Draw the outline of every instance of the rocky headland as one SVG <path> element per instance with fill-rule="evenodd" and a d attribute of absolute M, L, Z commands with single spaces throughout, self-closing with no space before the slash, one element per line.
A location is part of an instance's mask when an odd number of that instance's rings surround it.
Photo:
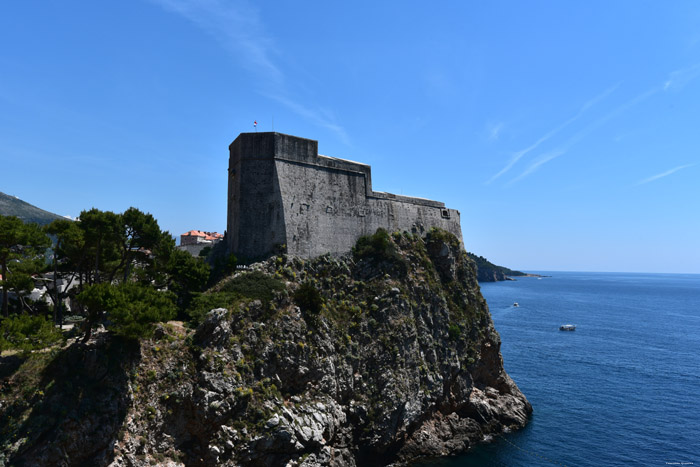
<path fill-rule="evenodd" d="M 488 282 L 492 282 L 514 280 L 513 277 L 542 277 L 536 274 L 529 274 L 493 264 L 484 257 L 468 252 L 467 255 L 476 264 L 477 279 L 479 283 Z"/>
<path fill-rule="evenodd" d="M 202 297 L 228 297 L 228 304 L 205 313 L 194 330 L 172 323 L 159 325 L 152 339 L 132 343 L 103 332 L 90 342 L 3 362 L 0 392 L 0 465 L 207 466 L 403 465 L 420 458 L 444 456 L 463 452 L 496 434 L 525 426 L 533 408 L 503 368 L 499 337 L 478 286 L 475 266 L 452 235 L 434 229 L 425 237 L 381 232 L 361 240 L 353 253 L 339 258 L 326 255 L 308 261 L 284 255 L 273 257 L 225 279 Z"/>

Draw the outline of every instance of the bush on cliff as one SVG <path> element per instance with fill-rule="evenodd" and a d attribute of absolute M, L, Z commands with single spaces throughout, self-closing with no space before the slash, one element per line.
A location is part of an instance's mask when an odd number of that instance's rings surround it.
<path fill-rule="evenodd" d="M 26 351 L 45 348 L 58 343 L 62 340 L 61 332 L 54 327 L 51 321 L 43 316 L 32 316 L 24 313 L 3 319 L 0 325 L 0 351 L 11 349 Z"/>
<path fill-rule="evenodd" d="M 190 319 L 190 325 L 197 326 L 202 322 L 209 311 L 215 308 L 225 308 L 230 310 L 243 300 L 259 300 L 266 305 L 273 300 L 275 294 L 285 289 L 283 282 L 260 271 L 253 271 L 239 274 L 232 278 L 221 282 L 212 289 L 204 293 L 195 296 L 186 312 Z"/>
<path fill-rule="evenodd" d="M 250 272 L 241 274 L 222 284 L 219 290 L 223 292 L 227 292 L 234 293 L 247 298 L 254 299 L 258 299 L 266 303 L 270 301 L 274 296 L 275 292 L 280 291 L 285 289 L 284 283 L 259 271 Z"/>
<path fill-rule="evenodd" d="M 396 255 L 396 250 L 391 241 L 389 233 L 384 228 L 379 228 L 374 234 L 360 237 L 357 241 L 355 246 L 353 249 L 353 254 L 356 259 L 360 259 L 370 257 L 376 259 L 393 259 Z"/>
<path fill-rule="evenodd" d="M 312 283 L 307 281 L 301 284 L 301 285 L 295 292 L 293 296 L 294 301 L 304 313 L 311 313 L 316 315 L 320 313 L 323 303 L 323 299 L 319 291 Z"/>
<path fill-rule="evenodd" d="M 376 263 L 382 266 L 383 272 L 400 276 L 404 276 L 408 270 L 408 266 L 405 260 L 399 252 L 397 247 L 387 230 L 379 227 L 374 234 L 367 236 L 363 236 L 358 239 L 352 250 L 353 256 L 356 261 L 364 260 Z"/>
<path fill-rule="evenodd" d="M 186 312 L 189 317 L 190 326 L 197 327 L 204 319 L 207 313 L 212 309 L 221 308 L 231 309 L 241 298 L 239 294 L 228 292 L 211 292 L 198 295 L 192 300 L 189 307 Z"/>

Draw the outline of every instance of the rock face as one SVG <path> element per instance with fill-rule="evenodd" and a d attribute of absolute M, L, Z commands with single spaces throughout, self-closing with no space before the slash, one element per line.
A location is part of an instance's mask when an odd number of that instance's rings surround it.
<path fill-rule="evenodd" d="M 109 420 L 100 431 L 94 428 L 95 417 L 56 416 L 52 428 L 23 439 L 21 429 L 1 447 L 10 465 L 34 465 L 50 458 L 53 465 L 97 465 L 128 466 L 166 465 L 337 466 L 402 464 L 425 456 L 441 456 L 463 452 L 493 434 L 525 426 L 532 407 L 503 369 L 498 336 L 476 280 L 475 269 L 455 237 L 440 231 L 431 231 L 425 239 L 408 234 L 376 237 L 352 257 L 323 256 L 309 261 L 281 255 L 252 267 L 279 280 L 286 287 L 269 301 L 238 299 L 229 308 L 211 310 L 195 332 L 187 334 L 166 325 L 129 356 L 130 368 L 121 372 L 122 396 L 112 396 L 100 416 Z M 105 395 L 94 386 L 108 385 L 113 377 L 104 375 L 90 383 L 93 393 Z M 90 452 L 75 447 L 91 445 Z"/>

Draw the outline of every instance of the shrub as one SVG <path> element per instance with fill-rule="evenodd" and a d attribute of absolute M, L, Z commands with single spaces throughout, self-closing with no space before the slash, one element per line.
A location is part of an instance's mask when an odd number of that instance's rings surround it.
<path fill-rule="evenodd" d="M 220 290 L 224 292 L 234 293 L 246 298 L 257 299 L 267 303 L 274 297 L 274 292 L 286 289 L 283 282 L 259 271 L 248 272 L 241 274 L 224 284 Z"/>
<path fill-rule="evenodd" d="M 195 296 L 186 312 L 190 319 L 191 325 L 196 326 L 201 323 L 208 312 L 216 308 L 223 308 L 230 309 L 242 298 L 238 294 L 227 292 L 212 292 Z"/>
<path fill-rule="evenodd" d="M 355 260 L 367 259 L 381 263 L 386 263 L 390 266 L 386 272 L 394 273 L 400 276 L 406 274 L 408 270 L 408 265 L 406 261 L 399 252 L 396 245 L 392 240 L 387 230 L 379 227 L 374 234 L 369 236 L 363 236 L 359 238 L 352 250 Z"/>
<path fill-rule="evenodd" d="M 380 228 L 372 235 L 360 237 L 353 248 L 353 256 L 357 259 L 367 258 L 382 259 L 390 259 L 397 252 L 386 229 Z"/>
<path fill-rule="evenodd" d="M 306 280 L 294 293 L 293 298 L 294 302 L 303 312 L 315 314 L 319 314 L 323 304 L 323 299 L 320 293 L 312 283 Z"/>
<path fill-rule="evenodd" d="M 442 229 L 436 227 L 432 227 L 429 231 L 426 237 L 426 243 L 429 244 L 437 242 L 441 242 L 456 248 L 460 247 L 459 239 L 452 233 Z"/>
<path fill-rule="evenodd" d="M 56 329 L 51 321 L 42 316 L 32 316 L 25 314 L 4 318 L 0 324 L 0 350 L 13 349 L 26 351 L 44 348 L 56 344 L 62 340 L 62 336 L 60 331 Z"/>

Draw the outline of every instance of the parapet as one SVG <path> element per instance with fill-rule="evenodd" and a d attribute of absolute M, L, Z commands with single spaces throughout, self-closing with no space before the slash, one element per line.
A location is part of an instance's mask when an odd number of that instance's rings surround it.
<path fill-rule="evenodd" d="M 310 162 L 318 159 L 318 142 L 314 140 L 274 132 L 242 133 L 229 145 L 231 161 L 235 161 L 241 159 L 277 159 L 304 162 Z"/>

